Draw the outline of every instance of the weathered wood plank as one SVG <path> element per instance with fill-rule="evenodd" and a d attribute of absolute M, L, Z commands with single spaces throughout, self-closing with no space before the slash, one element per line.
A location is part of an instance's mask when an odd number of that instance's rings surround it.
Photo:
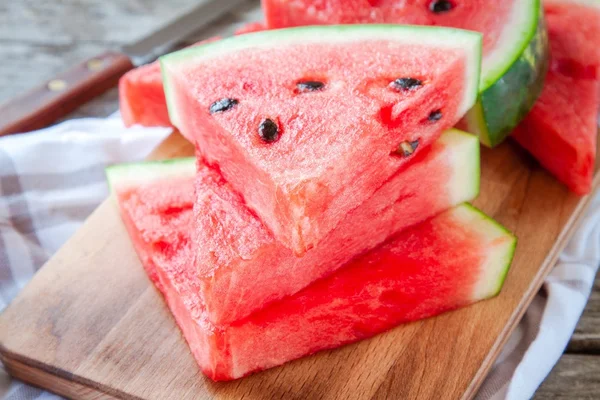
<path fill-rule="evenodd" d="M 576 329 L 568 347 L 567 352 L 576 353 L 581 353 L 596 354 L 600 364 L 600 273 L 596 278 L 594 287 L 589 301 Z"/>
<path fill-rule="evenodd" d="M 55 1 L 21 0 L 19 1 L 7 1 L 0 3 L 0 41 L 21 42 L 42 45 L 70 45 L 87 41 L 120 44 L 126 43 L 154 30 L 161 24 L 193 7 L 197 1 L 193 0 L 171 0 L 167 1 L 149 0 L 131 0 L 127 1 L 113 0 L 69 0 Z"/>
<path fill-rule="evenodd" d="M 0 2 L 0 52 L 6 62 L 0 63 L 0 104 L 49 79 L 79 62 L 99 54 L 108 49 L 114 49 L 149 33 L 195 4 L 195 0 L 175 0 L 167 2 L 155 0 L 139 0 L 124 2 L 116 0 L 106 1 L 100 0 L 45 2 L 29 0 L 16 2 Z M 217 34 L 228 35 L 246 22 L 260 20 L 259 0 L 250 0 L 186 40 L 185 45 Z M 100 117 L 107 115 L 106 109 L 116 110 L 117 104 L 115 94 L 104 97 L 108 104 L 92 106 L 87 112 L 77 113 L 71 117 L 87 116 L 98 107 Z"/>
<path fill-rule="evenodd" d="M 559 400 L 592 399 L 597 400 L 600 396 L 600 357 L 592 355 L 576 355 L 566 354 L 561 359 L 541 386 L 537 392 L 534 398 L 541 400 Z"/>

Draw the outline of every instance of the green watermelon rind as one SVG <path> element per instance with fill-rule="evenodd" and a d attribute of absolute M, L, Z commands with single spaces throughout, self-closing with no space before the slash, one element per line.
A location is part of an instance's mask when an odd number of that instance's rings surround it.
<path fill-rule="evenodd" d="M 531 109 L 541 93 L 549 62 L 549 45 L 541 0 L 527 0 L 519 10 L 524 12 L 527 31 L 519 33 L 518 27 L 512 27 L 523 41 L 516 41 L 520 46 L 512 54 L 497 61 L 498 67 L 483 72 L 478 101 L 465 117 L 463 126 L 470 132 L 479 136 L 482 143 L 488 147 L 494 147 L 505 140 Z"/>
<path fill-rule="evenodd" d="M 192 157 L 187 158 L 180 158 L 156 161 L 137 162 L 120 164 L 106 168 L 107 181 L 112 192 L 123 190 L 129 188 L 134 188 L 162 180 L 174 178 L 193 177 L 196 172 L 196 160 Z"/>
<path fill-rule="evenodd" d="M 483 300 L 497 296 L 500 292 L 503 286 L 513 261 L 517 243 L 517 239 L 515 235 L 497 221 L 492 218 L 477 208 L 467 203 L 465 203 L 452 210 L 453 214 L 473 228 L 474 219 L 477 219 L 477 225 L 481 238 L 486 238 L 492 245 L 493 249 L 485 255 L 486 259 L 484 267 L 482 269 L 482 274 L 478 280 L 473 290 L 473 301 Z"/>
<path fill-rule="evenodd" d="M 463 115 L 474 105 L 477 98 L 480 79 L 482 52 L 482 35 L 477 32 L 444 27 L 384 24 L 356 24 L 354 25 L 326 25 L 289 28 L 251 33 L 181 50 L 161 57 L 160 61 L 165 93 L 171 121 L 175 126 L 180 126 L 180 119 L 177 114 L 176 95 L 171 82 L 170 70 L 180 63 L 193 65 L 196 60 L 204 60 L 251 48 L 268 48 L 279 47 L 283 44 L 329 43 L 336 42 L 351 42 L 369 40 L 380 40 L 437 46 L 464 49 L 468 57 L 465 70 L 465 85 L 464 96 L 456 114 Z"/>

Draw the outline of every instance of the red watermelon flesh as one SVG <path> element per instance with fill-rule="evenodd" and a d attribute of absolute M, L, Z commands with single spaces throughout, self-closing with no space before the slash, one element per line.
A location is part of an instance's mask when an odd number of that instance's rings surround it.
<path fill-rule="evenodd" d="M 255 33 L 163 57 L 161 61 L 165 76 L 171 119 L 184 136 L 198 145 L 202 156 L 209 164 L 218 166 L 225 177 L 272 231 L 275 237 L 300 256 L 321 241 L 350 211 L 358 206 L 403 165 L 434 141 L 443 130 L 454 125 L 475 100 L 478 81 L 477 48 L 481 37 L 473 33 L 439 28 L 364 25 L 339 27 L 311 27 Z M 414 77 L 426 83 L 415 90 L 396 90 L 390 87 L 391 82 L 400 77 Z M 300 89 L 302 82 L 319 81 L 325 85 L 321 90 L 306 92 Z M 268 123 L 278 137 L 272 142 L 261 137 L 261 127 Z M 210 113 L 210 108 L 222 100 L 232 101 L 225 112 Z M 405 156 L 397 152 L 399 145 L 415 144 L 414 154 Z"/>
<path fill-rule="evenodd" d="M 171 127 L 172 125 L 169 118 L 163 86 L 160 64 L 157 61 L 150 64 L 144 65 L 134 69 L 123 75 L 119 82 L 119 92 L 120 110 L 123 122 L 128 127 L 138 124 L 143 126 L 152 127 Z M 261 23 L 251 23 L 243 26 L 234 33 L 237 35 L 258 31 L 266 29 Z M 219 37 L 214 37 L 194 44 L 197 46 L 221 39 Z"/>
<path fill-rule="evenodd" d="M 515 0 L 493 2 L 493 12 L 490 12 L 490 0 L 451 0 L 452 12 L 443 12 L 435 13 L 431 11 L 433 0 L 276 0 L 262 0 L 262 4 L 268 29 L 277 29 L 296 26 L 317 25 L 367 23 L 391 23 L 455 27 L 484 33 L 483 42 L 484 55 L 492 48 L 493 50 L 505 27 L 497 21 L 507 21 Z"/>
<path fill-rule="evenodd" d="M 546 1 L 545 6 L 552 57 L 551 68 L 547 75 L 544 88 L 540 97 L 530 113 L 514 132 L 513 137 L 525 148 L 549 171 L 574 192 L 582 195 L 590 192 L 596 156 L 597 124 L 598 109 L 600 105 L 600 48 L 597 44 L 597 40 L 600 36 L 600 3 L 596 2 L 596 7 L 586 6 L 583 1 Z"/>
<path fill-rule="evenodd" d="M 153 175 L 155 182 L 135 182 L 124 191 L 119 189 L 121 174 L 112 179 L 124 220 L 141 260 L 149 275 L 164 296 L 202 371 L 213 380 L 232 380 L 325 349 L 332 348 L 376 335 L 401 323 L 428 317 L 496 295 L 500 289 L 514 253 L 515 238 L 497 224 L 470 206 L 462 205 L 406 230 L 379 248 L 359 257 L 330 276 L 233 324 L 213 325 L 208 321 L 205 306 L 198 290 L 202 284 L 192 263 L 192 245 L 189 234 L 192 229 L 193 176 L 183 179 Z M 134 172 L 132 181 L 141 174 Z"/>
<path fill-rule="evenodd" d="M 195 227 L 192 234 L 194 248 L 204 250 L 196 252 L 195 263 L 199 274 L 200 292 L 207 307 L 207 317 L 212 323 L 221 324 L 237 321 L 269 303 L 297 292 L 316 280 L 328 275 L 357 255 L 376 247 L 391 235 L 465 201 L 470 201 L 477 195 L 479 187 L 479 144 L 476 137 L 457 131 L 449 131 L 418 157 L 405 169 L 395 175 L 358 208 L 352 211 L 316 246 L 305 253 L 303 257 L 296 257 L 292 251 L 278 242 L 264 225 L 247 207 L 241 196 L 215 171 L 200 163 L 196 180 Z"/>
<path fill-rule="evenodd" d="M 194 195 L 192 176 L 176 176 L 169 179 L 163 179 L 159 184 L 143 184 L 137 178 L 134 183 L 130 183 L 116 189 L 117 197 L 121 211 L 121 215 L 142 263 L 152 281 L 159 285 L 152 257 L 157 253 L 166 256 L 171 256 L 169 252 L 183 246 L 189 246 L 189 229 L 192 225 Z M 155 177 L 149 177 L 150 181 Z"/>
<path fill-rule="evenodd" d="M 157 61 L 151 64 L 143 65 L 128 72 L 119 80 L 119 105 L 122 119 L 126 127 L 129 127 L 137 124 L 150 127 L 155 126 L 171 126 L 168 113 L 163 87 L 160 66 Z"/>

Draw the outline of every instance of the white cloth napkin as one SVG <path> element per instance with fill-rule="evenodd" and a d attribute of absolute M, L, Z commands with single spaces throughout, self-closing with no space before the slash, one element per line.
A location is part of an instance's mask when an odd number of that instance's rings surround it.
<path fill-rule="evenodd" d="M 0 309 L 4 308 L 42 265 L 77 229 L 88 215 L 108 195 L 104 177 L 104 168 L 111 164 L 142 159 L 170 133 L 169 129 L 125 129 L 119 117 L 107 119 L 72 120 L 40 132 L 0 138 Z M 568 246 L 503 351 L 477 396 L 478 399 L 529 399 L 558 360 L 567 344 L 587 301 L 600 260 L 600 195 L 593 200 L 584 222 Z M 60 398 L 11 379 L 0 369 L 0 396 L 7 400 L 54 399 Z"/>

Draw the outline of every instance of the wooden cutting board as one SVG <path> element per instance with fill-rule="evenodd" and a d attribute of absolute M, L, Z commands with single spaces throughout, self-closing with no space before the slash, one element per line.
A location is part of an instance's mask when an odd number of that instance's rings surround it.
<path fill-rule="evenodd" d="M 433 318 L 401 326 L 371 339 L 335 350 L 323 352 L 234 382 L 213 384 L 200 373 L 161 297 L 146 277 L 119 218 L 117 207 L 110 199 L 101 205 L 78 232 L 42 269 L 0 317 L 0 357 L 9 372 L 17 378 L 71 398 L 184 399 L 445 399 L 472 398 L 511 332 L 515 327 L 580 219 L 589 199 L 574 196 L 541 169 L 513 143 L 507 143 L 492 151 L 483 148 L 481 194 L 475 204 L 517 234 L 519 241 L 515 259 L 502 292 L 497 298 Z M 177 134 L 173 134 L 157 151 L 154 158 L 192 155 L 192 148 Z"/>

